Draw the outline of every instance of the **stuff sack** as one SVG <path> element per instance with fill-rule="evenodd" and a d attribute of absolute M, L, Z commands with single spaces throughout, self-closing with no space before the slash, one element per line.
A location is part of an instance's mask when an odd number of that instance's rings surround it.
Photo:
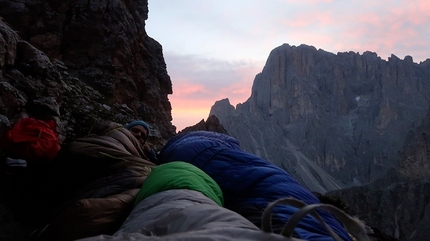
<path fill-rule="evenodd" d="M 61 148 L 58 136 L 55 130 L 56 124 L 53 119 L 47 122 L 28 117 L 21 119 L 14 125 L 12 129 L 5 132 L 0 141 L 0 146 L 6 154 L 13 158 L 17 158 L 24 159 L 30 163 L 33 162 L 52 162 Z"/>

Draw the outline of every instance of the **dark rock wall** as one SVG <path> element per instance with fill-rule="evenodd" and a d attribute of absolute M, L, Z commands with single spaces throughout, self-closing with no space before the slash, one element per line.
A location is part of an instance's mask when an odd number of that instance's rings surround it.
<path fill-rule="evenodd" d="M 0 0 L 0 134 L 12 125 L 14 121 L 24 113 L 40 119 L 53 119 L 57 122 L 61 140 L 66 141 L 87 134 L 91 126 L 99 121 L 109 120 L 124 124 L 134 119 L 143 119 L 151 125 L 150 141 L 156 149 L 160 149 L 167 139 L 175 134 L 175 128 L 171 123 L 171 106 L 167 96 L 172 93 L 172 84 L 166 69 L 161 45 L 145 33 L 145 21 L 148 17 L 148 4 L 147 0 L 73 1 L 32 0 L 22 1 Z M 56 182 L 48 179 L 48 166 L 5 169 L 5 150 L 0 150 L 0 240 L 28 240 L 29 234 L 46 221 L 55 205 L 42 201 L 48 194 L 43 191 L 50 188 L 43 184 Z"/>
<path fill-rule="evenodd" d="M 422 124 L 417 127 L 407 135 L 405 149 L 399 155 L 402 161 L 400 165 L 372 183 L 361 187 L 356 187 L 330 192 L 329 195 L 333 195 L 341 197 L 347 204 L 351 213 L 365 220 L 370 225 L 377 227 L 382 231 L 401 240 L 409 240 L 413 241 L 424 240 L 430 240 L 430 231 L 428 227 L 430 220 L 430 145 L 428 138 L 430 134 L 430 115 L 423 120 Z"/>
<path fill-rule="evenodd" d="M 401 176 L 393 170 L 387 175 L 373 183 L 368 185 L 330 192 L 328 195 L 332 195 L 340 197 L 348 206 L 350 214 L 354 215 L 365 221 L 369 225 L 377 228 L 387 234 L 400 240 L 418 241 L 419 240 L 429 240 L 430 236 L 430 232 L 428 229 L 428 224 L 430 220 L 430 195 L 430 178 L 413 180 L 407 179 Z"/>
<path fill-rule="evenodd" d="M 166 69 L 161 45 L 146 34 L 145 21 L 148 17 L 148 0 L 128 1 L 117 0 L 105 1 L 21 1 L 0 0 L 0 15 L 3 19 L 2 26 L 2 33 L 4 41 L 0 42 L 7 51 L 0 51 L 3 60 L 0 64 L 2 69 L 1 82 L 3 86 L 10 85 L 13 90 L 22 96 L 18 104 L 11 100 L 1 108 L 0 114 L 5 115 L 9 107 L 46 97 L 53 97 L 58 104 L 60 118 L 67 121 L 67 128 L 69 135 L 84 135 L 92 123 L 101 119 L 108 119 L 123 123 L 135 119 L 144 119 L 154 128 L 151 134 L 154 142 L 161 143 L 175 133 L 175 128 L 171 123 L 171 106 L 167 95 L 172 93 L 172 85 Z"/>

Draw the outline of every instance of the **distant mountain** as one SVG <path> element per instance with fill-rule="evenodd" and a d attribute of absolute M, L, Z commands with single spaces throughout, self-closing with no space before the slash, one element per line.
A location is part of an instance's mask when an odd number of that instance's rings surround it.
<path fill-rule="evenodd" d="M 282 167 L 292 174 L 303 184 L 313 191 L 324 192 L 349 186 L 366 184 L 380 177 L 390 169 L 399 165 L 403 160 L 399 153 L 408 147 L 408 135 L 416 129 L 428 117 L 430 106 L 430 59 L 418 64 L 413 62 L 412 57 L 407 56 L 402 60 L 393 55 L 386 61 L 371 52 L 361 54 L 350 52 L 334 54 L 305 45 L 295 46 L 285 44 L 276 48 L 271 52 L 262 72 L 255 77 L 250 98 L 245 102 L 234 107 L 229 103 L 228 99 L 217 101 L 211 109 L 210 115 L 215 115 L 228 132 L 240 141 L 242 148 Z"/>
<path fill-rule="evenodd" d="M 255 77 L 250 98 L 245 102 L 234 107 L 225 99 L 216 102 L 209 113 L 216 116 L 229 134 L 237 138 L 243 148 L 284 168 L 310 189 L 321 192 L 328 191 L 327 195 L 341 197 L 352 214 L 357 216 L 371 226 L 399 240 L 428 240 L 430 236 L 428 225 L 430 218 L 430 142 L 428 138 L 430 132 L 430 59 L 420 63 L 414 63 L 411 56 L 407 56 L 402 60 L 393 55 L 386 61 L 371 52 L 360 54 L 351 52 L 334 54 L 305 45 L 296 47 L 285 44 L 272 51 L 262 72 Z"/>
<path fill-rule="evenodd" d="M 183 130 L 178 132 L 178 134 L 185 132 L 200 131 L 211 131 L 225 134 L 229 134 L 219 122 L 219 119 L 215 116 L 209 116 L 205 122 L 203 119 L 198 123 L 196 125 L 184 128 Z"/>

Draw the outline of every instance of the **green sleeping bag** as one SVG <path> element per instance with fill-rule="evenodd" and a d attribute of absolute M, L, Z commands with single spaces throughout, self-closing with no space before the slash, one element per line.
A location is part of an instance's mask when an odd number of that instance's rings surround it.
<path fill-rule="evenodd" d="M 201 192 L 203 194 L 221 206 L 223 206 L 224 202 L 222 191 L 218 185 L 213 179 L 200 169 L 191 164 L 184 162 L 177 161 L 164 164 L 154 168 L 145 181 L 136 197 L 135 206 L 141 201 L 151 195 L 160 192 L 173 189 L 187 189 Z"/>

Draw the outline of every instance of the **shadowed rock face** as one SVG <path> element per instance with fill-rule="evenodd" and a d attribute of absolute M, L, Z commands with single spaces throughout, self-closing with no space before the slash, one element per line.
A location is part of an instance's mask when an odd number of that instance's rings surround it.
<path fill-rule="evenodd" d="M 404 150 L 398 154 L 402 161 L 400 165 L 394 169 L 388 171 L 386 175 L 367 185 L 360 187 L 352 187 L 347 189 L 330 192 L 329 195 L 333 195 L 341 197 L 348 205 L 351 213 L 363 219 L 370 225 L 377 227 L 382 231 L 401 240 L 409 240 L 413 241 L 424 240 L 428 240 L 430 236 L 430 231 L 428 227 L 430 220 L 430 141 L 427 139 L 430 134 L 430 115 L 428 115 L 419 126 L 409 132 L 406 138 Z"/>
<path fill-rule="evenodd" d="M 374 53 L 366 52 L 361 55 L 353 52 L 333 54 L 304 45 L 296 47 L 285 44 L 272 51 L 262 72 L 255 77 L 251 96 L 245 103 L 232 107 L 227 100 L 216 102 L 209 114 L 218 117 L 221 123 L 231 135 L 237 138 L 245 149 L 283 167 L 311 189 L 316 191 L 333 190 L 344 186 L 365 184 L 381 176 L 388 170 L 402 161 L 398 153 L 405 148 L 408 133 L 414 130 L 426 117 L 429 111 L 430 71 L 430 59 L 417 65 L 409 56 L 402 60 L 393 55 L 387 61 L 383 60 Z M 320 184 L 314 186 L 315 181 Z"/>
<path fill-rule="evenodd" d="M 406 179 L 393 170 L 384 177 L 368 185 L 329 192 L 328 195 L 338 196 L 347 204 L 350 213 L 365 221 L 365 223 L 371 226 L 376 227 L 384 233 L 401 240 L 408 240 L 413 241 L 424 240 L 428 240 L 430 233 L 428 229 L 428 224 L 430 220 L 430 206 L 429 202 L 430 184 L 430 178 L 412 180 Z"/>
<path fill-rule="evenodd" d="M 50 103 L 55 103 L 61 119 L 67 121 L 65 127 L 69 135 L 84 135 L 95 121 L 106 119 L 125 124 L 132 119 L 145 119 L 153 128 L 151 135 L 154 142 L 161 143 L 175 133 L 175 128 L 171 123 L 171 106 L 167 96 L 172 93 L 172 86 L 163 57 L 161 45 L 146 34 L 145 23 L 148 13 L 148 0 L 128 1 L 117 0 L 111 1 L 10 1 L 0 0 L 1 31 L 0 46 L 0 64 L 2 71 L 0 77 L 0 89 L 2 93 L 0 109 L 0 114 L 7 116 L 12 107 L 21 107 L 28 103 L 38 102 L 45 106 L 46 101 L 41 102 L 40 98 L 51 97 Z"/>
<path fill-rule="evenodd" d="M 206 121 L 202 120 L 198 123 L 196 125 L 184 128 L 183 130 L 178 132 L 178 134 L 185 132 L 200 131 L 211 131 L 225 134 L 229 134 L 228 133 L 225 129 L 220 123 L 218 118 L 215 116 L 209 116 Z"/>
<path fill-rule="evenodd" d="M 14 123 L 15 118 L 21 116 L 23 110 L 31 116 L 41 119 L 55 118 L 60 136 L 69 140 L 87 134 L 91 126 L 98 121 L 109 120 L 124 124 L 134 119 L 143 119 L 151 125 L 150 140 L 158 150 L 165 141 L 175 134 L 175 128 L 171 123 L 171 106 L 167 95 L 172 93 L 172 84 L 163 58 L 161 45 L 146 34 L 145 23 L 148 13 L 148 0 L 74 1 L 34 0 L 26 1 L 0 0 L 0 134 Z M 0 227 L 0 240 L 28 240 L 28 235 L 46 221 L 55 205 L 43 200 L 50 194 L 43 191 L 47 184 L 57 180 L 47 180 L 50 168 L 34 168 L 30 171 L 25 170 L 13 172 L 3 169 L 5 162 L 4 150 L 0 150 Z M 24 201 L 31 195 L 31 202 Z"/>

